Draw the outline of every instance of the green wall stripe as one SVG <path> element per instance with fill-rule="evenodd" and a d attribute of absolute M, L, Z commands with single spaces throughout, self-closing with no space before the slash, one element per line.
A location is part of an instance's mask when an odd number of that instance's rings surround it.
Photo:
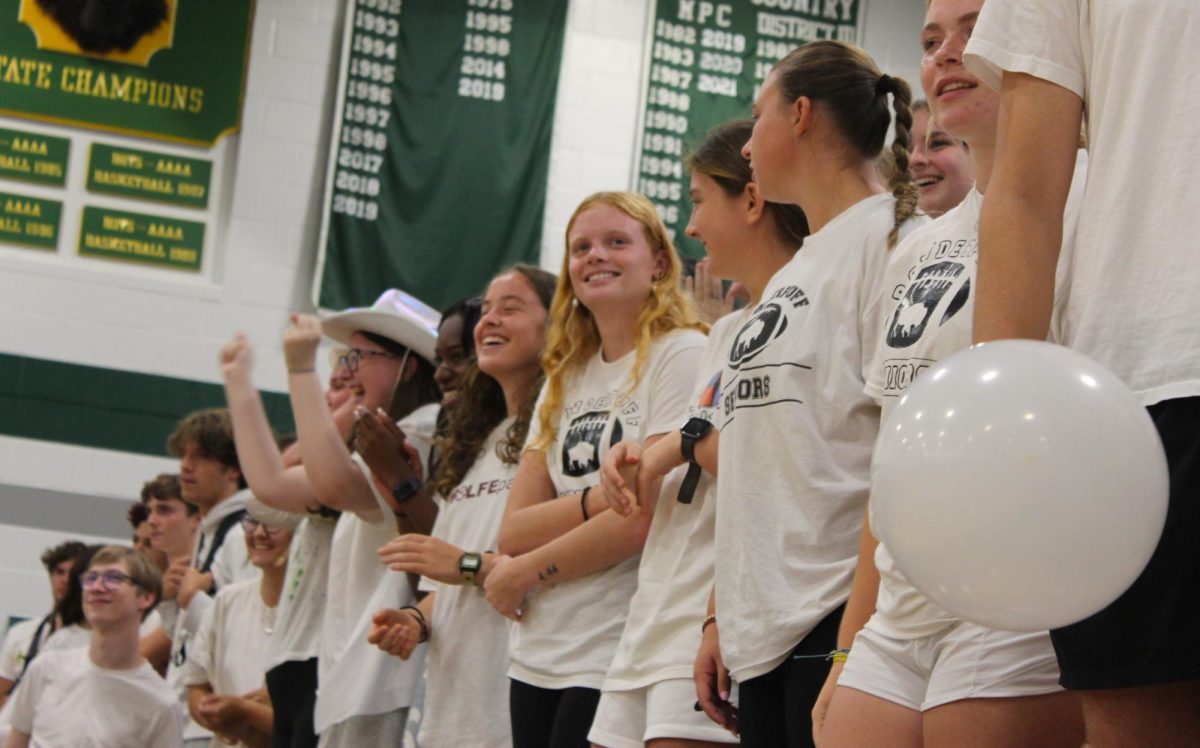
<path fill-rule="evenodd" d="M 0 433 L 12 436 L 159 456 L 165 456 L 165 442 L 178 420 L 193 410 L 226 405 L 222 386 L 211 383 L 39 359 L 0 353 Z M 294 431 L 289 400 L 284 393 L 262 392 L 269 420 L 280 433 Z"/>

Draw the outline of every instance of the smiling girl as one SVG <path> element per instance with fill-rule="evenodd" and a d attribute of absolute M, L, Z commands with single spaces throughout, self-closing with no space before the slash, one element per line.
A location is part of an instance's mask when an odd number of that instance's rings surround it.
<path fill-rule="evenodd" d="M 771 277 L 790 260 L 808 233 L 806 218 L 797 206 L 765 202 L 752 180 L 749 165 L 739 152 L 751 133 L 752 121 L 742 119 L 717 128 L 689 155 L 691 216 L 686 233 L 704 244 L 712 276 L 742 282 L 749 295 L 749 306 L 719 319 L 712 329 L 700 366 L 695 371 L 686 427 L 667 434 L 643 451 L 639 442 L 624 442 L 606 456 L 601 476 L 606 496 L 615 511 L 627 517 L 649 498 L 654 517 L 638 573 L 638 586 L 618 649 L 607 676 L 596 719 L 589 737 L 595 745 L 618 748 L 667 739 L 675 746 L 705 746 L 736 741 L 737 721 L 721 691 L 730 688 L 717 682 L 720 657 L 704 662 L 705 677 L 692 678 L 703 633 L 715 624 L 706 618 L 714 570 L 716 439 L 707 440 L 705 449 L 689 455 L 686 442 L 720 422 L 724 358 Z M 667 484 L 681 486 L 679 494 L 665 494 L 655 503 L 648 487 L 666 476 Z M 706 715 L 692 709 L 697 693 Z M 687 474 L 692 474 L 690 494 L 681 487 L 690 483 Z"/>
<path fill-rule="evenodd" d="M 490 603 L 516 620 L 511 641 L 510 698 L 514 746 L 583 745 L 636 583 L 637 559 L 650 524 L 650 514 L 622 517 L 610 511 L 597 486 L 601 461 L 611 446 L 626 438 L 651 442 L 678 428 L 686 413 L 687 387 L 704 344 L 703 330 L 680 286 L 680 261 L 653 204 L 639 194 L 608 192 L 586 197 L 568 222 L 564 262 L 551 310 L 551 324 L 542 361 L 547 379 L 509 497 L 499 539 L 500 558 L 484 584 Z"/>
<path fill-rule="evenodd" d="M 937 218 L 959 204 L 970 191 L 974 181 L 974 174 L 967 148 L 962 141 L 949 135 L 937 122 L 932 113 L 928 102 L 923 99 L 915 102 L 912 107 L 913 124 L 912 129 L 913 148 L 910 157 L 910 166 L 913 172 L 913 181 L 919 192 L 918 206 L 930 217 Z"/>
<path fill-rule="evenodd" d="M 275 626 L 276 614 L 287 569 L 288 552 L 293 533 L 300 520 L 299 515 L 270 510 L 253 499 L 242 521 L 248 557 L 252 565 L 261 572 L 261 578 L 244 581 L 220 590 L 192 642 L 183 682 L 188 686 L 188 706 L 193 719 L 220 738 L 214 738 L 214 745 L 229 744 L 265 745 L 272 728 L 273 712 L 269 700 L 255 698 L 250 694 L 264 689 L 265 660 Z"/>
<path fill-rule="evenodd" d="M 481 587 L 495 564 L 496 537 L 541 382 L 540 356 L 556 277 L 538 268 L 520 265 L 493 278 L 483 299 L 480 319 L 470 330 L 479 363 L 464 375 L 458 401 L 449 408 L 446 435 L 437 443 L 442 457 L 433 481 L 444 505 L 430 535 L 404 534 L 380 550 L 381 559 L 394 571 L 422 574 L 421 587 L 430 593 L 416 606 L 377 612 L 369 640 L 385 651 L 407 660 L 421 639 L 430 638 L 426 693 L 418 740 L 424 746 L 470 746 L 502 748 L 512 743 L 507 704 L 495 695 L 507 688 L 509 622 L 489 607 Z"/>

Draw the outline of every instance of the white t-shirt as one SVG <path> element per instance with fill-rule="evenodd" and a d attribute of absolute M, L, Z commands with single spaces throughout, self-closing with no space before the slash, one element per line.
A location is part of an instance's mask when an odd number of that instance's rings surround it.
<path fill-rule="evenodd" d="M 891 409 L 919 374 L 943 358 L 971 346 L 980 213 L 983 196 L 973 188 L 959 206 L 909 235 L 893 252 L 882 282 L 884 327 L 868 374 L 865 392 L 882 405 L 882 423 L 886 424 Z M 932 635 L 960 620 L 918 592 L 900 572 L 886 547 L 880 542 L 874 557 L 880 576 L 877 611 L 866 625 L 882 634 L 899 639 L 912 639 Z M 1064 249 L 1060 256 L 1060 270 L 1070 264 L 1073 237 L 1086 176 L 1087 152 L 1079 151 L 1074 182 L 1064 215 Z"/>
<path fill-rule="evenodd" d="M 888 256 L 885 239 L 893 224 L 893 197 L 883 193 L 858 202 L 805 240 L 797 254 L 769 281 L 761 301 L 738 332 L 730 348 L 722 381 L 716 536 L 716 608 L 724 663 L 740 682 L 771 671 L 822 620 L 847 599 L 855 563 L 869 483 L 869 463 L 878 427 L 879 408 L 863 393 L 864 375 L 881 327 L 879 285 Z M 901 237 L 927 221 L 922 216 L 902 226 Z"/>
<path fill-rule="evenodd" d="M 261 598 L 261 580 L 248 580 L 220 590 L 192 642 L 183 678 L 187 686 L 210 684 L 214 694 L 240 696 L 265 685 L 265 660 L 274 628 L 276 609 L 268 608 Z"/>
<path fill-rule="evenodd" d="M 638 570 L 637 590 L 630 602 L 628 618 L 604 684 L 604 691 L 632 690 L 668 679 L 693 677 L 693 667 L 701 636 L 700 625 L 706 613 L 709 594 L 713 583 L 716 479 L 709 473 L 703 471 L 690 504 L 679 503 L 677 496 L 689 466 L 679 466 L 665 477 Z M 685 420 L 696 417 L 717 424 L 723 367 L 734 336 L 750 314 L 747 309 L 723 316 L 712 328 L 697 369 L 692 373 L 695 384 Z"/>
<path fill-rule="evenodd" d="M 14 682 L 20 676 L 26 658 L 33 643 L 34 637 L 44 618 L 38 618 L 22 621 L 9 628 L 0 651 L 0 677 Z M 42 629 L 42 642 L 39 646 L 39 650 L 48 640 L 52 625 L 48 623 Z"/>
<path fill-rule="evenodd" d="M 512 744 L 508 699 L 497 697 L 507 692 L 509 621 L 491 607 L 479 586 L 449 585 L 422 578 L 421 588 L 435 593 L 429 646 L 427 684 L 418 743 L 427 746 L 470 746 L 503 748 Z M 493 429 L 482 446 L 478 458 L 445 500 L 431 534 L 467 551 L 482 553 L 496 549 L 498 532 L 517 466 L 504 463 L 496 453 L 496 447 L 504 438 L 513 418 L 506 419 Z"/>
<path fill-rule="evenodd" d="M 283 590 L 277 607 L 275 629 L 271 637 L 265 669 L 269 670 L 286 662 L 301 662 L 319 656 L 321 626 L 327 591 L 330 549 L 336 524 L 335 518 L 327 518 L 311 513 L 302 520 L 292 538 Z"/>
<path fill-rule="evenodd" d="M 41 651 L 59 651 L 89 647 L 92 631 L 79 624 L 72 624 L 61 628 L 49 639 L 44 642 Z M 162 622 L 156 609 L 151 611 L 139 625 L 139 637 L 143 637 L 162 627 Z"/>
<path fill-rule="evenodd" d="M 1195 70 L 1200 51 L 1195 0 L 1031 0 L 1027 2 L 988 2 L 983 9 L 966 52 L 967 67 L 986 84 L 998 89 L 1002 70 L 1025 73 L 1068 89 L 1085 101 L 1090 164 L 1068 289 L 1061 342 L 1104 364 L 1137 392 L 1145 405 L 1168 399 L 1200 395 L 1200 356 L 1194 355 L 1200 330 L 1200 254 L 1190 239 L 1200 207 L 1200 192 L 1193 188 L 1200 159 L 1200 128 L 1196 128 L 1196 102 L 1200 92 Z"/>
<path fill-rule="evenodd" d="M 146 662 L 131 670 L 109 670 L 93 665 L 86 648 L 44 652 L 36 658 L 14 696 L 12 729 L 31 735 L 30 748 L 175 748 L 182 745 L 182 708 L 173 691 Z"/>
<path fill-rule="evenodd" d="M 638 386 L 629 392 L 636 350 L 610 363 L 596 353 L 566 384 L 556 438 L 546 453 L 547 468 L 558 496 L 599 484 L 598 469 L 609 447 L 624 439 L 643 441 L 648 437 L 678 429 L 686 416 L 690 382 L 695 377 L 706 336 L 696 331 L 676 330 L 652 342 Z M 522 622 L 512 626 L 510 677 L 533 686 L 551 689 L 578 687 L 601 689 L 623 628 L 630 599 L 636 590 L 638 561 L 636 556 L 601 571 L 538 590 L 527 603 Z M 536 414 L 526 443 L 533 445 L 540 431 Z"/>
<path fill-rule="evenodd" d="M 195 594 L 186 609 L 179 609 L 171 639 L 171 654 L 165 680 L 175 688 L 185 709 L 185 738 L 189 740 L 207 737 L 212 734 L 194 722 L 186 712 L 187 688 L 183 675 L 186 669 L 189 645 L 212 604 L 213 598 L 208 594 Z M 243 527 L 239 522 L 229 527 L 215 555 L 210 569 L 217 592 L 224 587 L 261 576 L 259 570 L 249 562 Z M 216 505 L 201 521 L 192 556 L 192 566 L 199 569 L 207 558 L 222 521 L 232 514 L 244 510 L 246 500 L 251 494 L 247 488 Z"/>
<path fill-rule="evenodd" d="M 369 468 L 357 453 L 352 458 L 366 478 L 377 506 L 360 513 L 344 512 L 338 518 L 330 544 L 327 591 L 321 627 L 318 667 L 318 695 L 313 715 L 318 734 L 352 716 L 379 714 L 406 706 L 423 667 L 424 647 L 406 662 L 387 654 L 365 641 L 374 613 L 385 607 L 401 607 L 414 601 L 405 575 L 389 572 L 379 559 L 378 549 L 398 535 L 393 511 L 376 489 Z M 438 405 L 427 405 L 418 409 L 397 424 L 426 464 L 434 433 Z"/>

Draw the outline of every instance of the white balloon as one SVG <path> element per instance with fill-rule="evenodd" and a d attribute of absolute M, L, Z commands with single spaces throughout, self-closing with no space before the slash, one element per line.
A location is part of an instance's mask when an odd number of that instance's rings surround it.
<path fill-rule="evenodd" d="M 961 618 L 998 629 L 1035 631 L 1066 626 L 1097 612 L 1117 598 L 1142 572 L 1159 540 L 1167 509 L 1168 471 L 1161 441 L 1147 412 L 1127 386 L 1105 368 L 1077 352 L 1044 342 L 1010 340 L 979 345 L 952 355 L 925 371 L 896 405 L 881 429 L 872 467 L 873 523 L 901 572 L 927 597 Z"/>

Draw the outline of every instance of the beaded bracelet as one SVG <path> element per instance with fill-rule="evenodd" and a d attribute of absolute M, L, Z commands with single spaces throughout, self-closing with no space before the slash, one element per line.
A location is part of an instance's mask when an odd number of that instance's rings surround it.
<path fill-rule="evenodd" d="M 418 622 L 420 630 L 420 635 L 417 643 L 423 643 L 428 641 L 430 632 L 423 612 L 418 607 L 411 605 L 407 605 L 399 609 L 403 611 L 412 611 L 414 619 Z"/>

